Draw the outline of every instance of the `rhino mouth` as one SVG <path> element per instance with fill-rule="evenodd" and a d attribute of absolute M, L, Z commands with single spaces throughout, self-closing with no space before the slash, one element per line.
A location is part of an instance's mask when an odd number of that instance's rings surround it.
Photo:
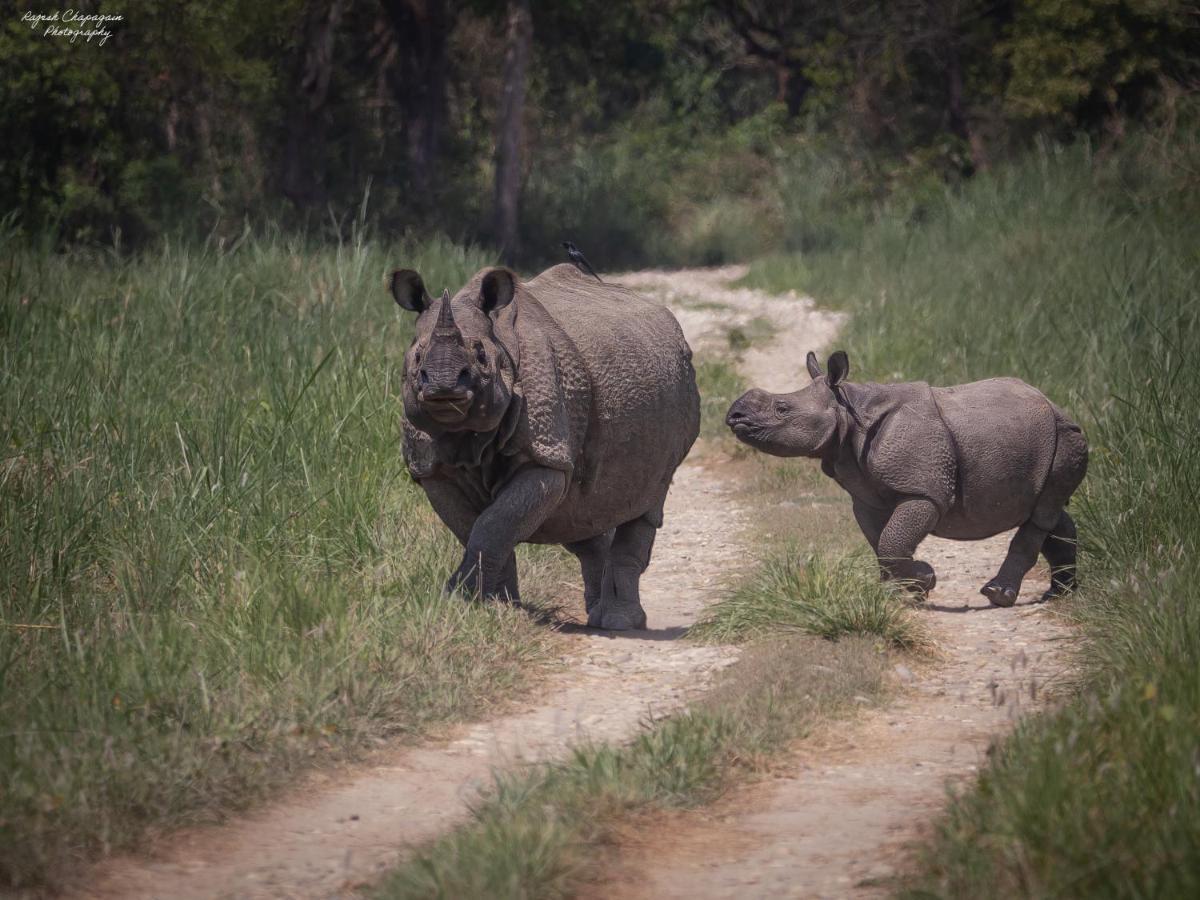
<path fill-rule="evenodd" d="M 762 440 L 764 436 L 764 431 L 763 427 L 754 423 L 745 420 L 732 423 L 729 426 L 734 435 L 740 440 L 748 443 Z"/>
<path fill-rule="evenodd" d="M 422 411 L 437 422 L 445 424 L 454 424 L 465 420 L 468 416 L 473 398 L 473 393 L 468 391 L 462 394 L 430 397 L 422 396 L 419 401 Z"/>

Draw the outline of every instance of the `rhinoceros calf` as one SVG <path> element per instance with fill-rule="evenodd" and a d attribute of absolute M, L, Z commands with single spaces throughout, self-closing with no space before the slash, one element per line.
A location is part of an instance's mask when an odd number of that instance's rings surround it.
<path fill-rule="evenodd" d="M 812 352 L 807 361 L 812 383 L 795 393 L 775 395 L 752 389 L 732 404 L 726 422 L 740 440 L 771 455 L 820 458 L 822 470 L 852 495 L 855 518 L 879 559 L 883 577 L 903 579 L 924 595 L 937 583 L 932 566 L 912 558 L 920 542 L 929 534 L 960 540 L 979 540 L 1018 527 L 1000 571 L 980 590 L 995 606 L 1013 606 L 1024 578 L 1041 551 L 1052 568 L 1051 584 L 1043 600 L 1073 589 L 1076 575 L 1076 526 L 1064 508 L 1087 472 L 1088 447 L 1081 429 L 1039 391 L 1015 378 L 997 378 L 941 389 L 922 382 L 895 384 L 851 384 L 844 380 L 849 370 L 848 356 L 840 350 L 829 358 L 825 375 Z"/>
<path fill-rule="evenodd" d="M 585 278 L 575 267 L 564 263 L 524 283 L 507 268 L 479 271 L 452 299 L 447 291 L 435 302 L 414 270 L 397 270 L 390 285 L 397 304 L 420 315 L 404 366 L 404 453 L 409 470 L 424 489 L 435 511 L 466 549 L 448 585 L 487 597 L 519 598 L 514 547 L 521 542 L 562 544 L 580 560 L 589 625 L 608 629 L 644 628 L 647 620 L 639 598 L 639 579 L 647 566 L 672 476 L 699 434 L 699 399 L 689 346 L 671 312 L 622 287 Z"/>

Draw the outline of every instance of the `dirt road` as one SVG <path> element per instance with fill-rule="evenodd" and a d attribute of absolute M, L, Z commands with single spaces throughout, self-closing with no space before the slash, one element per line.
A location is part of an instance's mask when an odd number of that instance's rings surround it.
<path fill-rule="evenodd" d="M 923 834 L 947 798 L 947 787 L 971 780 L 985 762 L 988 746 L 1023 714 L 1045 702 L 1046 688 L 1062 675 L 1063 643 L 1069 636 L 1046 605 L 1030 605 L 1026 596 L 1012 609 L 991 608 L 978 591 L 1002 561 L 1007 544 L 1006 536 L 969 545 L 930 538 L 918 554 L 935 565 L 940 581 L 921 615 L 940 645 L 942 659 L 913 671 L 901 664 L 895 674 L 901 693 L 896 701 L 829 728 L 816 739 L 805 740 L 772 777 L 733 794 L 712 807 L 655 823 L 652 842 L 634 835 L 617 869 L 622 875 L 605 896 L 625 898 L 829 898 L 890 896 L 889 882 L 905 865 L 907 845 Z M 1038 597 L 1047 573 L 1035 569 L 1027 595 Z"/>

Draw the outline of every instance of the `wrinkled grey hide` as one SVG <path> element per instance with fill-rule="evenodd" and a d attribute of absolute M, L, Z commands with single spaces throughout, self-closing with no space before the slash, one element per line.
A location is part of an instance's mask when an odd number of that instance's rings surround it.
<path fill-rule="evenodd" d="M 1051 566 L 1052 580 L 1043 600 L 1074 588 L 1076 573 L 1076 527 L 1064 508 L 1085 475 L 1089 450 L 1081 429 L 1039 391 L 1015 378 L 998 378 L 940 389 L 921 382 L 882 385 L 846 383 L 849 365 L 845 352 L 833 353 L 823 375 L 813 353 L 807 354 L 811 384 L 793 393 L 775 395 L 759 390 L 749 391 L 731 405 L 726 421 L 740 441 L 774 455 L 820 458 L 822 470 L 852 495 L 855 519 L 878 556 L 884 578 L 900 578 L 925 595 L 937 581 L 931 566 L 912 557 L 927 534 L 959 540 L 979 540 L 1018 527 L 1000 571 L 981 590 L 993 604 L 1006 607 L 1015 604 L 1024 577 L 1041 551 Z"/>
<path fill-rule="evenodd" d="M 465 547 L 464 559 L 447 587 L 487 597 L 519 598 L 514 548 L 520 542 L 562 544 L 580 559 L 590 626 L 614 629 L 646 627 L 637 587 L 647 565 L 671 480 L 699 432 L 699 398 L 689 348 L 672 313 L 622 287 L 585 278 L 575 267 L 564 263 L 525 283 L 506 268 L 479 271 L 454 297 L 430 298 L 419 275 L 408 269 L 392 273 L 392 292 L 400 306 L 418 313 L 415 338 L 404 359 L 404 453 L 410 472 L 425 490 L 435 511 Z"/>

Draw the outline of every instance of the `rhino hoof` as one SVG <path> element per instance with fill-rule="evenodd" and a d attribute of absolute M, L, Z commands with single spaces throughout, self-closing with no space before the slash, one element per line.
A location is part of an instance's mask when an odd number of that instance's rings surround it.
<path fill-rule="evenodd" d="M 981 594 L 987 597 L 992 605 L 1005 608 L 1012 607 L 1015 603 L 1019 592 L 1011 587 L 1005 587 L 994 581 L 990 581 L 981 590 Z"/>
<path fill-rule="evenodd" d="M 621 608 L 605 607 L 598 603 L 590 612 L 588 618 L 588 627 L 606 630 L 619 631 L 645 629 L 647 621 L 645 612 L 639 607 L 631 608 Z"/>

